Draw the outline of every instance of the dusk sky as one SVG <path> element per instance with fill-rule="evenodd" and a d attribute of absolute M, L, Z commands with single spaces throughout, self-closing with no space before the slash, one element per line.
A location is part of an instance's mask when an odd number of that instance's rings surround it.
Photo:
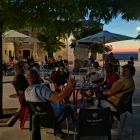
<path fill-rule="evenodd" d="M 137 27 L 140 26 L 140 22 L 136 21 L 130 21 L 128 22 L 124 20 L 123 21 L 119 15 L 116 19 L 112 19 L 112 21 L 107 25 L 105 24 L 103 29 L 111 32 L 114 33 L 120 34 L 132 37 L 136 37 L 138 34 L 138 32 Z M 113 47 L 113 52 L 133 52 L 138 51 L 138 50 L 140 47 L 140 41 L 119 41 L 121 42 L 111 43 L 106 45 L 112 45 Z"/>

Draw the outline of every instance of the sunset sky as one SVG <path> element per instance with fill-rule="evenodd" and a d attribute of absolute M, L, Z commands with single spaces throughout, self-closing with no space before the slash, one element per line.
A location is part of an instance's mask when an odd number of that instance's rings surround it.
<path fill-rule="evenodd" d="M 124 20 L 122 20 L 120 16 L 115 19 L 111 19 L 113 20 L 107 25 L 105 24 L 103 29 L 111 32 L 114 33 L 120 34 L 132 37 L 136 37 L 138 34 L 138 32 L 137 27 L 140 26 L 140 22 L 136 21 L 130 21 L 128 22 Z M 123 41 L 114 43 L 106 44 L 108 45 L 112 45 L 113 47 L 113 52 L 133 52 L 138 51 L 138 50 L 140 47 L 140 41 L 135 41 L 131 40 L 133 41 Z"/>

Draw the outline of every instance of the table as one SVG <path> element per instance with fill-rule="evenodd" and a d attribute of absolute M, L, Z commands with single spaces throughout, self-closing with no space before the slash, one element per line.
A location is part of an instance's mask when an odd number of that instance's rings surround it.
<path fill-rule="evenodd" d="M 92 84 L 93 86 L 93 88 L 91 88 L 88 86 L 87 86 L 84 88 L 77 87 L 73 89 L 74 94 L 73 92 L 74 95 L 76 90 L 76 103 L 75 104 L 77 109 L 77 100 L 78 92 L 81 90 L 83 94 L 82 96 L 83 104 L 83 109 L 84 107 L 84 95 L 85 91 L 91 90 L 92 89 L 96 89 L 100 87 L 96 84 Z"/>

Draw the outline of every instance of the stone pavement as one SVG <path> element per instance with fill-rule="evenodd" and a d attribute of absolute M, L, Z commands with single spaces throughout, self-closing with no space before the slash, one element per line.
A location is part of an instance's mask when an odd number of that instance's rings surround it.
<path fill-rule="evenodd" d="M 135 62 L 136 71 L 136 75 L 134 77 L 136 88 L 133 98 L 133 109 L 134 113 L 133 115 L 133 119 L 131 119 L 131 115 L 128 113 L 121 115 L 121 140 L 140 140 L 140 120 L 139 122 L 140 114 L 140 62 Z M 29 138 L 29 120 L 28 117 L 23 130 L 20 130 L 19 126 L 20 124 L 19 120 L 11 127 L 0 127 L 0 140 L 28 140 Z M 16 107 L 14 108 L 20 107 L 19 102 L 15 94 L 17 94 L 16 93 L 13 87 L 10 83 L 14 77 L 15 76 L 6 76 L 8 77 L 3 77 L 3 108 L 11 108 Z M 41 130 L 41 134 L 42 140 L 52 140 L 54 139 L 53 134 L 53 130 L 49 129 L 48 132 L 50 133 L 46 133 L 46 130 L 42 128 Z M 112 136 L 112 140 L 117 140 L 117 121 L 116 118 L 111 131 Z M 70 120 L 69 123 L 70 134 L 71 134 L 69 139 L 71 140 L 75 139 L 73 137 L 74 125 L 73 125 Z M 107 138 L 103 137 L 92 137 L 94 138 L 89 137 L 91 138 L 86 138 L 86 140 L 92 139 L 95 140 L 101 140 L 99 139 L 107 140 Z M 78 102 L 79 106 L 77 107 L 82 107 L 81 97 L 79 94 L 78 98 Z M 67 132 L 66 127 L 64 124 L 63 127 L 64 132 Z M 123 65 L 127 62 L 121 62 L 121 65 Z M 70 70 L 72 70 L 73 66 L 70 66 Z M 88 107 L 87 103 L 86 106 L 87 107 Z M 78 77 L 78 75 L 75 76 Z M 133 127 L 134 131 L 132 129 Z M 57 139 L 60 140 L 60 138 Z M 71 100 L 72 102 L 72 97 Z"/>

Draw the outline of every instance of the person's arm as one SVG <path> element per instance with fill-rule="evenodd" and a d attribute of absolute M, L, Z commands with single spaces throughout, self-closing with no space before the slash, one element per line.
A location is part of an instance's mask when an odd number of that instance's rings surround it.
<path fill-rule="evenodd" d="M 92 72 L 90 73 L 86 76 L 86 79 L 90 77 L 92 75 L 98 74 L 94 72 Z"/>
<path fill-rule="evenodd" d="M 94 83 L 102 83 L 104 80 L 104 78 L 100 78 L 99 80 L 93 81 L 91 82 Z"/>
<path fill-rule="evenodd" d="M 75 80 L 71 78 L 71 77 L 70 75 L 68 80 L 67 87 L 64 89 L 65 90 L 57 94 L 54 92 L 52 92 L 49 98 L 49 100 L 54 101 L 58 101 L 59 102 L 63 100 L 65 98 L 70 94 L 71 94 L 71 92 L 73 88 L 74 86 L 75 88 L 76 82 Z"/>
<path fill-rule="evenodd" d="M 121 82 L 119 82 L 114 88 L 106 92 L 106 91 L 102 93 L 105 95 L 113 95 L 122 90 L 124 90 L 122 89 L 126 86 Z"/>

